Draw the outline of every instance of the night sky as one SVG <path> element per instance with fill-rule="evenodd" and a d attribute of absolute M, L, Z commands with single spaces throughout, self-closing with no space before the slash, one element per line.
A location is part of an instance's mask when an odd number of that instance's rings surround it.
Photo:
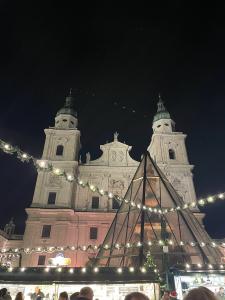
<path fill-rule="evenodd" d="M 212 194 L 225 191 L 225 30 L 225 6 L 215 4 L 208 6 L 186 6 L 179 1 L 163 1 L 147 7 L 140 1 L 124 6 L 120 3 L 105 1 L 106 5 L 90 5 L 84 1 L 82 6 L 75 0 L 73 8 L 69 2 L 59 2 L 58 6 L 52 1 L 36 1 L 0 1 L 0 98 L 1 102 L 0 117 L 0 138 L 20 147 L 25 151 L 37 157 L 41 156 L 45 137 L 43 129 L 53 125 L 56 112 L 62 106 L 70 88 L 73 88 L 76 99 L 75 107 L 78 112 L 82 143 L 82 156 L 89 150 L 93 159 L 100 155 L 99 145 L 112 140 L 114 131 L 120 132 L 119 139 L 133 146 L 132 156 L 138 160 L 149 144 L 152 132 L 152 119 L 156 109 L 157 96 L 160 92 L 179 130 L 187 134 L 187 146 L 190 162 L 195 165 L 194 178 L 198 198 Z M 20 162 L 14 157 L 0 152 L 0 181 L 1 185 L 0 202 L 0 223 L 1 227 L 14 215 L 18 233 L 23 233 L 26 216 L 24 209 L 31 204 L 36 177 L 36 172 L 32 165 Z M 207 230 L 214 238 L 225 237 L 225 201 L 220 200 L 204 209 L 206 216 L 204 222 Z"/>

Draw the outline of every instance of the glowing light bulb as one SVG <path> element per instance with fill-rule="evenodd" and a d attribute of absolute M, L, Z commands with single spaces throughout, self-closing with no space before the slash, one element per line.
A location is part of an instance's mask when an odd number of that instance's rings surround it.
<path fill-rule="evenodd" d="M 9 272 L 12 272 L 13 270 L 12 266 L 11 268 L 10 266 L 8 269 Z"/>
<path fill-rule="evenodd" d="M 220 269 L 223 269 L 225 267 L 222 265 L 220 265 Z"/>
<path fill-rule="evenodd" d="M 67 177 L 68 180 L 71 181 L 73 180 L 73 176 L 70 174 L 68 174 Z"/>
<path fill-rule="evenodd" d="M 45 161 L 41 161 L 40 160 L 39 165 L 41 168 L 45 168 L 46 166 L 46 162 Z"/>
<path fill-rule="evenodd" d="M 79 184 L 82 185 L 83 183 L 83 181 L 81 180 L 79 180 Z"/>
<path fill-rule="evenodd" d="M 7 151 L 8 150 L 10 149 L 10 145 L 9 144 L 5 144 L 4 147 Z"/>
<path fill-rule="evenodd" d="M 86 268 L 82 268 L 81 272 L 82 270 L 82 273 L 86 273 Z"/>
<path fill-rule="evenodd" d="M 204 242 L 201 242 L 200 244 L 203 248 L 206 244 Z"/>
<path fill-rule="evenodd" d="M 108 195 L 109 198 L 113 198 L 113 194 L 110 192 Z"/>
<path fill-rule="evenodd" d="M 45 269 L 45 272 L 49 272 L 49 268 L 47 266 Z"/>
<path fill-rule="evenodd" d="M 62 272 L 62 268 L 57 268 L 58 273 L 59 272 Z"/>
<path fill-rule="evenodd" d="M 208 265 L 209 269 L 212 269 L 214 267 L 210 264 Z"/>
<path fill-rule="evenodd" d="M 104 195 L 104 190 L 102 189 L 99 191 L 101 195 Z"/>
<path fill-rule="evenodd" d="M 70 268 L 69 270 L 69 274 L 70 272 L 71 274 L 75 272 L 74 271 L 73 268 Z"/>
<path fill-rule="evenodd" d="M 214 198 L 211 196 L 207 198 L 207 201 L 210 203 L 214 202 Z"/>
<path fill-rule="evenodd" d="M 26 159 L 28 157 L 26 153 L 24 153 L 23 152 L 22 157 Z"/>
<path fill-rule="evenodd" d="M 95 273 L 99 272 L 99 268 L 97 267 L 95 267 L 94 270 Z"/>
<path fill-rule="evenodd" d="M 146 273 L 146 268 L 145 267 L 141 267 L 141 271 L 142 273 Z"/>
<path fill-rule="evenodd" d="M 58 175 L 62 172 L 61 171 L 59 168 L 55 168 L 57 169 L 54 169 L 54 173 L 57 175 Z"/>
<path fill-rule="evenodd" d="M 134 267 L 130 267 L 129 270 L 130 272 L 134 272 Z"/>
<path fill-rule="evenodd" d="M 130 243 L 127 243 L 126 246 L 128 249 L 130 247 Z"/>
<path fill-rule="evenodd" d="M 200 269 L 202 266 L 199 262 L 197 265 Z"/>
<path fill-rule="evenodd" d="M 117 271 L 118 273 L 122 273 L 122 268 L 118 268 Z"/>
<path fill-rule="evenodd" d="M 23 267 L 19 270 L 22 272 L 26 271 L 25 270 L 25 268 Z"/>
<path fill-rule="evenodd" d="M 182 241 L 180 241 L 180 245 L 183 246 L 184 244 L 184 242 Z"/>
<path fill-rule="evenodd" d="M 212 242 L 212 247 L 216 247 L 217 246 L 215 242 Z"/>
<path fill-rule="evenodd" d="M 201 198 L 198 202 L 198 204 L 203 206 L 205 203 L 206 202 L 202 199 Z"/>
<path fill-rule="evenodd" d="M 190 265 L 188 264 L 186 264 L 186 268 L 189 269 L 190 269 Z"/>
<path fill-rule="evenodd" d="M 222 193 L 217 196 L 221 199 L 225 198 L 224 197 L 224 194 Z"/>

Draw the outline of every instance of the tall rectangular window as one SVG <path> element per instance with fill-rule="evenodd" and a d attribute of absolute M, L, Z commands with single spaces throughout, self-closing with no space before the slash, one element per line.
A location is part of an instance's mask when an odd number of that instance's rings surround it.
<path fill-rule="evenodd" d="M 112 209 L 119 209 L 120 205 L 119 201 L 113 198 L 112 203 Z"/>
<path fill-rule="evenodd" d="M 56 193 L 54 192 L 49 192 L 48 195 L 48 204 L 55 204 L 56 197 Z"/>
<path fill-rule="evenodd" d="M 44 238 L 50 238 L 51 230 L 51 225 L 44 225 L 43 224 L 42 233 L 41 237 Z"/>
<path fill-rule="evenodd" d="M 97 239 L 98 231 L 99 230 L 95 227 L 91 227 L 90 230 L 90 239 L 95 240 Z"/>
<path fill-rule="evenodd" d="M 56 200 L 56 192 L 49 192 L 48 197 L 48 204 L 55 204 Z"/>
<path fill-rule="evenodd" d="M 44 255 L 40 255 L 38 258 L 38 266 L 44 266 L 45 264 L 46 256 Z"/>
<path fill-rule="evenodd" d="M 98 209 L 99 207 L 99 197 L 93 196 L 92 199 L 92 208 L 94 209 Z"/>

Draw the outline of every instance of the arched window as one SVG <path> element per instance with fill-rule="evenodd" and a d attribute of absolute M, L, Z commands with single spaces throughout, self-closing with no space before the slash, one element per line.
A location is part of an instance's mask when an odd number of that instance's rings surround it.
<path fill-rule="evenodd" d="M 169 157 L 171 160 L 175 160 L 176 159 L 175 152 L 173 149 L 169 149 Z"/>
<path fill-rule="evenodd" d="M 64 149 L 63 145 L 58 145 L 56 149 L 56 155 L 58 156 L 62 156 L 63 155 L 63 151 Z"/>

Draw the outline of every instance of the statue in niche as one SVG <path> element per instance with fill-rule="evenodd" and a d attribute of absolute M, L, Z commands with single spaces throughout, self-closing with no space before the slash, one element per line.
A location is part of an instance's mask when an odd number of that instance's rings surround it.
<path fill-rule="evenodd" d="M 91 157 L 90 152 L 87 152 L 86 155 L 86 163 L 89 163 L 91 159 Z"/>

